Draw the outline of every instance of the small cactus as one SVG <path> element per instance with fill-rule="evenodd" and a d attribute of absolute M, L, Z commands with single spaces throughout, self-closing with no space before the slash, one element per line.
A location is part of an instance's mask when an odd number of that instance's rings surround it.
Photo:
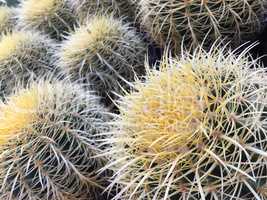
<path fill-rule="evenodd" d="M 169 45 L 170 42 L 174 47 L 179 47 L 183 40 L 188 47 L 196 46 L 203 43 L 207 46 L 220 37 L 230 39 L 233 46 L 238 45 L 242 40 L 249 39 L 256 33 L 262 29 L 264 17 L 263 16 L 265 10 L 264 5 L 266 0 L 240 0 L 230 1 L 226 0 L 216 1 L 208 1 L 192 0 L 188 1 L 174 0 L 139 0 L 139 16 L 142 16 L 141 22 L 147 31 L 150 32 L 152 38 L 161 46 Z"/>
<path fill-rule="evenodd" d="M 75 19 L 74 15 L 71 10 L 66 4 L 65 0 L 23 0 L 19 6 L 18 13 L 18 27 L 25 29 L 37 29 L 44 32 L 44 33 L 49 34 L 52 38 L 60 40 L 62 39 L 62 35 L 72 30 L 75 23 Z"/>
<path fill-rule="evenodd" d="M 17 82 L 26 82 L 31 78 L 35 79 L 46 74 L 56 72 L 55 67 L 53 67 L 53 60 L 52 56 L 55 50 L 55 46 L 52 41 L 48 37 L 37 32 L 29 31 L 15 31 L 4 34 L 0 39 L 0 67 L 1 65 L 0 74 L 0 96 L 2 97 L 11 93 Z"/>
<path fill-rule="evenodd" d="M 105 160 L 101 158 L 92 158 L 98 150 L 94 135 L 108 130 L 108 126 L 104 124 L 109 118 L 104 109 L 99 103 L 97 98 L 88 92 L 85 92 L 80 86 L 63 81 L 40 81 L 29 84 L 27 88 L 19 88 L 10 96 L 5 104 L 1 104 L 0 129 L 0 196 L 1 200 L 69 200 L 95 200 L 104 199 L 102 192 L 104 185 L 105 177 L 96 175 L 97 168 L 102 167 Z"/>
<path fill-rule="evenodd" d="M 184 51 L 180 59 L 171 57 L 166 54 L 163 59 L 158 70 L 148 68 L 146 80 L 137 81 L 132 92 L 128 93 L 120 100 L 119 105 L 120 114 L 114 122 L 114 128 L 111 132 L 111 136 L 105 140 L 105 144 L 110 144 L 111 148 L 108 148 L 106 154 L 110 155 L 111 160 L 103 169 L 109 168 L 114 170 L 114 175 L 109 188 L 113 188 L 118 183 L 121 187 L 114 199 L 140 200 L 150 199 L 179 200 L 192 199 L 207 200 L 230 199 L 240 199 L 244 196 L 249 197 L 244 199 L 260 199 L 258 191 L 262 185 L 267 183 L 266 168 L 267 143 L 266 138 L 267 132 L 266 128 L 267 96 L 267 75 L 263 69 L 259 69 L 255 61 L 250 61 L 246 54 L 248 49 L 236 57 L 232 51 L 227 52 L 216 46 L 208 52 L 201 49 L 196 49 L 192 56 Z"/>
<path fill-rule="evenodd" d="M 123 17 L 121 16 L 127 17 L 131 19 L 134 19 L 135 10 L 134 9 L 134 5 L 131 0 L 96 0 L 67 0 L 69 6 L 73 9 L 77 16 L 79 16 L 80 21 L 86 21 L 86 18 L 93 16 L 97 14 L 114 14 L 118 17 Z"/>
<path fill-rule="evenodd" d="M 97 91 L 100 96 L 112 95 L 112 92 L 121 93 L 121 86 L 128 89 L 128 81 L 133 81 L 135 76 L 144 73 L 144 63 L 146 51 L 146 47 L 133 28 L 132 28 L 127 24 L 123 24 L 121 20 L 106 16 L 94 16 L 85 24 L 76 29 L 74 33 L 70 34 L 62 44 L 58 54 L 58 65 L 64 68 L 71 76 L 72 80 L 79 80 L 85 83 L 89 83 L 94 91 Z"/>
<path fill-rule="evenodd" d="M 16 16 L 15 18 L 16 12 L 15 10 L 16 9 L 5 6 L 0 6 L 0 34 L 6 33 L 7 32 L 11 32 L 14 27 L 15 27 L 16 23 Z"/>

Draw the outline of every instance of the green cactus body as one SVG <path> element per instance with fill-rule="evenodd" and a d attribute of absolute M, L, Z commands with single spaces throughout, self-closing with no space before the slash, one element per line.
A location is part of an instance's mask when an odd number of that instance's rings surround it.
<path fill-rule="evenodd" d="M 76 21 L 75 17 L 70 8 L 66 4 L 65 0 L 23 0 L 19 6 L 18 13 L 18 26 L 24 29 L 37 29 L 45 33 L 50 35 L 54 39 L 62 40 L 65 33 L 73 30 L 74 25 Z"/>
<path fill-rule="evenodd" d="M 121 85 L 124 89 L 128 88 L 127 82 L 134 80 L 135 75 L 142 75 L 144 71 L 144 63 L 146 51 L 146 46 L 134 30 L 126 24 L 123 24 L 122 21 L 109 16 L 95 16 L 88 21 L 86 25 L 79 27 L 74 33 L 70 34 L 62 44 L 61 48 L 58 54 L 59 61 L 57 66 L 60 66 L 68 72 L 73 80 L 79 80 L 85 83 L 89 83 L 94 91 L 98 92 L 102 96 L 112 95 L 112 92 L 121 93 Z"/>
<path fill-rule="evenodd" d="M 55 68 L 53 64 L 54 60 L 52 56 L 55 50 L 55 46 L 52 40 L 51 40 L 45 35 L 40 34 L 39 32 L 29 31 L 14 31 L 11 33 L 7 33 L 2 36 L 0 40 L 0 89 L 1 87 L 0 96 L 2 97 L 10 94 L 15 86 L 18 82 L 22 83 L 26 83 L 30 79 L 38 79 L 38 77 L 53 74 L 59 73 L 59 71 Z"/>
<path fill-rule="evenodd" d="M 194 47 L 199 44 L 204 44 L 204 46 L 210 46 L 211 43 L 220 37 L 232 41 L 232 46 L 239 45 L 242 40 L 250 39 L 256 33 L 261 30 L 263 23 L 263 16 L 265 9 L 265 0 L 238 0 L 234 1 L 230 0 L 223 0 L 219 1 L 215 0 L 210 1 L 196 0 L 185 1 L 177 0 L 140 0 L 139 3 L 141 19 L 142 23 L 147 31 L 151 33 L 152 38 L 161 46 L 167 45 L 170 43 L 175 47 L 179 47 L 182 41 L 188 47 Z"/>
<path fill-rule="evenodd" d="M 155 199 L 178 200 L 215 200 L 222 199 L 226 200 L 235 199 L 254 199 L 261 199 L 259 191 L 267 181 L 265 160 L 267 155 L 266 128 L 266 110 L 267 102 L 266 95 L 267 87 L 266 83 L 267 77 L 263 69 L 259 69 L 255 61 L 250 61 L 246 54 L 248 49 L 238 56 L 230 51 L 226 52 L 215 45 L 208 53 L 197 48 L 192 56 L 184 51 L 180 58 L 171 58 L 166 54 L 163 59 L 158 70 L 151 69 L 147 71 L 146 80 L 137 81 L 134 85 L 134 90 L 122 97 L 119 106 L 120 114 L 114 124 L 113 136 L 104 141 L 112 146 L 106 150 L 112 160 L 103 169 L 112 168 L 115 175 L 109 187 L 119 184 L 121 189 L 114 199 L 140 200 Z"/>
<path fill-rule="evenodd" d="M 104 164 L 105 160 L 103 159 L 92 158 L 98 150 L 95 135 L 108 130 L 108 126 L 104 124 L 109 118 L 95 96 L 83 91 L 79 86 L 61 81 L 48 82 L 46 81 L 40 81 L 36 83 L 32 83 L 27 89 L 20 89 L 10 96 L 7 103 L 1 105 L 0 152 L 0 180 L 1 184 L 0 191 L 0 198 L 3 200 L 57 200 L 94 200 L 105 199 L 102 195 L 103 186 L 105 177 L 96 176 L 96 170 Z"/>
<path fill-rule="evenodd" d="M 1 34 L 12 31 L 16 24 L 16 18 L 15 16 L 16 12 L 14 8 L 10 8 L 6 6 L 0 6 L 0 34 Z"/>

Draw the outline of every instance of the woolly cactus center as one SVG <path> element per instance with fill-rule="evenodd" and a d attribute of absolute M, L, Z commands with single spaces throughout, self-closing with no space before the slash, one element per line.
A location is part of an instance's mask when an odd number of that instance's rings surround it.
<path fill-rule="evenodd" d="M 20 46 L 21 45 L 26 41 L 30 39 L 24 33 L 16 32 L 18 33 L 14 33 L 8 34 L 3 36 L 0 42 L 0 61 L 3 60 L 4 60 L 12 56 Z"/>
<path fill-rule="evenodd" d="M 12 13 L 10 9 L 11 8 L 6 7 L 0 7 L 0 24 L 5 24 L 6 22 L 9 18 L 9 16 L 10 18 Z"/>
<path fill-rule="evenodd" d="M 37 116 L 36 111 L 39 105 L 39 97 L 37 88 L 33 88 L 31 89 L 22 91 L 16 95 L 10 97 L 9 101 L 5 104 L 1 105 L 0 110 L 0 145 L 6 143 L 11 138 L 15 136 L 20 133 L 23 129 L 27 128 L 36 120 Z"/>
<path fill-rule="evenodd" d="M 187 145 L 193 145 L 198 143 L 203 137 L 202 127 L 205 127 L 204 101 L 202 100 L 205 93 L 199 86 L 191 73 L 186 71 L 181 71 L 178 69 L 172 69 L 167 71 L 163 71 L 158 74 L 152 74 L 150 76 L 145 84 L 141 83 L 136 86 L 138 91 L 126 97 L 126 105 L 127 109 L 123 112 L 123 124 L 125 124 L 123 131 L 135 141 L 130 144 L 131 148 L 135 149 L 135 153 L 143 155 L 158 155 L 158 159 L 165 159 L 176 158 L 177 154 L 181 154 Z"/>
<path fill-rule="evenodd" d="M 88 25 L 81 27 L 72 35 L 66 44 L 63 50 L 62 54 L 62 58 L 65 62 L 69 62 L 78 61 L 85 59 L 90 60 L 90 56 L 91 56 L 95 53 L 97 53 L 99 49 L 107 48 L 106 43 L 115 40 L 115 42 L 119 32 L 119 24 L 113 20 L 111 20 L 105 17 L 97 17 L 91 21 Z"/>
<path fill-rule="evenodd" d="M 62 0 L 37 0 L 39 1 L 33 0 L 28 0 L 24 2 L 23 3 L 24 15 L 26 19 L 39 18 L 39 17 L 48 16 L 52 14 L 62 6 L 63 2 Z"/>

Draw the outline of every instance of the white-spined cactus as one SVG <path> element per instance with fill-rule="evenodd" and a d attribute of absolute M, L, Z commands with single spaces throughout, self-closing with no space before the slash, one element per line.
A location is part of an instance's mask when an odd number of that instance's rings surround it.
<path fill-rule="evenodd" d="M 106 111 L 98 102 L 98 98 L 88 92 L 85 92 L 80 86 L 64 81 L 37 81 L 39 82 L 30 83 L 27 88 L 19 88 L 9 97 L 7 102 L 0 105 L 1 112 L 0 117 L 0 196 L 2 200 L 93 200 L 105 199 L 102 193 L 106 180 L 105 176 L 98 176 L 96 172 L 105 163 L 105 159 L 92 157 L 99 151 L 95 136 L 108 130 L 106 123 L 109 117 Z"/>
<path fill-rule="evenodd" d="M 61 45 L 58 55 L 58 66 L 63 68 L 71 76 L 72 80 L 78 80 L 84 83 L 89 83 L 92 89 L 102 96 L 113 96 L 113 92 L 120 94 L 123 89 L 120 87 L 128 88 L 128 82 L 133 81 L 136 75 L 143 75 L 144 69 L 144 64 L 146 52 L 146 47 L 141 38 L 134 29 L 127 24 L 123 24 L 122 20 L 116 19 L 110 16 L 96 16 L 89 19 L 87 23 L 76 29 L 74 33 L 71 33 Z"/>
<path fill-rule="evenodd" d="M 260 192 L 267 181 L 266 170 L 267 143 L 266 139 L 267 131 L 266 127 L 267 101 L 267 75 L 263 69 L 259 69 L 255 61 L 249 61 L 245 51 L 236 57 L 232 51 L 227 52 L 219 47 L 214 47 L 208 52 L 198 49 L 191 55 L 183 51 L 181 58 L 172 58 L 166 54 L 163 59 L 158 70 L 154 69 L 148 70 L 145 81 L 137 81 L 134 85 L 134 90 L 123 97 L 119 103 L 120 114 L 114 124 L 114 128 L 111 132 L 111 136 L 106 139 L 105 144 L 111 144 L 104 155 L 110 155 L 111 161 L 102 170 L 113 169 L 114 175 L 109 188 L 113 188 L 117 184 L 121 186 L 119 191 L 114 199 L 140 199 L 189 200 L 248 199 L 261 199 Z"/>
<path fill-rule="evenodd" d="M 45 33 L 50 35 L 51 37 L 56 39 L 61 40 L 64 34 L 72 30 L 76 21 L 75 17 L 71 10 L 67 5 L 66 0 L 23 0 L 20 5 L 18 11 L 18 26 L 23 29 L 37 29 Z"/>
<path fill-rule="evenodd" d="M 57 70 L 54 66 L 54 62 L 53 55 L 56 48 L 52 40 L 47 37 L 47 36 L 35 31 L 14 31 L 4 34 L 0 39 L 0 96 L 2 97 L 11 93 L 17 82 L 26 83 L 30 79 L 38 79 L 38 77 L 43 76 L 47 74 L 56 73 Z"/>

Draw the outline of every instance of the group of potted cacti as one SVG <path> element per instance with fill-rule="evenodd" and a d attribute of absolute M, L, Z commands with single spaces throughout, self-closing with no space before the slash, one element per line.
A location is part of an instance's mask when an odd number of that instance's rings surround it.
<path fill-rule="evenodd" d="M 258 55 L 250 55 L 257 43 L 250 43 L 265 27 L 266 0 L 20 0 L 17 5 L 12 7 L 4 3 L 0 7 L 0 189 L 0 200 L 205 200 L 267 200 L 267 75 Z"/>

